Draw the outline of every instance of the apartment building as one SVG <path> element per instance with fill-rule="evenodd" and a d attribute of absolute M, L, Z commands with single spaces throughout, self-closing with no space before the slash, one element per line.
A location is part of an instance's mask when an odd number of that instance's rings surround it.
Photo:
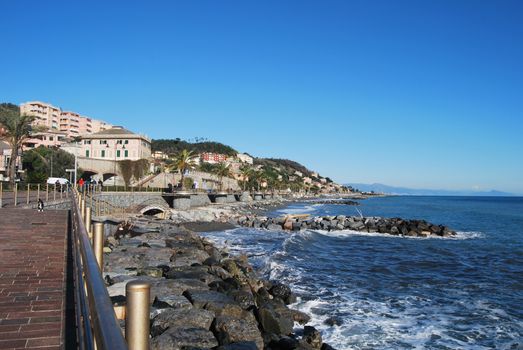
<path fill-rule="evenodd" d="M 90 134 L 109 129 L 111 125 L 99 120 L 95 120 L 71 111 L 62 111 L 61 109 L 50 104 L 37 101 L 32 101 L 20 104 L 20 109 L 21 113 L 35 116 L 34 126 L 43 126 L 49 130 L 65 133 L 66 137 L 71 139 L 86 134 Z"/>
<path fill-rule="evenodd" d="M 105 160 L 111 160 L 116 161 L 128 159 L 130 160 L 147 159 L 151 157 L 151 141 L 148 137 L 134 133 L 120 126 L 115 126 L 111 128 L 97 133 L 82 135 L 80 145 L 81 148 L 80 153 L 81 157 Z"/>
<path fill-rule="evenodd" d="M 200 154 L 200 162 L 203 162 L 213 164 L 223 163 L 223 162 L 227 161 L 228 157 L 227 155 L 223 154 L 209 152 L 205 152 Z"/>
<path fill-rule="evenodd" d="M 60 130 L 60 124 L 61 112 L 60 108 L 54 106 L 50 104 L 45 103 L 38 101 L 32 101 L 20 105 L 20 110 L 21 114 L 31 115 L 35 117 L 34 125 L 40 126 L 49 129 Z"/>

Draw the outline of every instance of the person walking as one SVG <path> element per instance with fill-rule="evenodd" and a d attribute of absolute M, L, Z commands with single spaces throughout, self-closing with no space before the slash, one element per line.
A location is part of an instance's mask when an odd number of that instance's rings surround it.
<path fill-rule="evenodd" d="M 38 200 L 38 204 L 37 206 L 38 212 L 43 212 L 44 208 L 44 203 L 42 199 L 40 197 Z"/>

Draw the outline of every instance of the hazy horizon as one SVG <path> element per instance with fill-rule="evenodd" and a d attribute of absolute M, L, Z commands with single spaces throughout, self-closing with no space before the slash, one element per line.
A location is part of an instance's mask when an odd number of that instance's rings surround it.
<path fill-rule="evenodd" d="M 523 164 L 520 160 L 523 147 L 523 47 L 514 43 L 523 33 L 523 3 L 516 1 L 493 2 L 419 1 L 372 2 L 344 1 L 270 1 L 255 3 L 235 1 L 194 3 L 162 1 L 147 4 L 121 1 L 78 3 L 62 1 L 45 2 L 23 0 L 1 4 L 4 15 L 0 25 L 5 51 L 0 60 L 4 71 L 0 90 L 1 102 L 21 103 L 36 99 L 157 138 L 209 138 L 256 156 L 293 159 L 341 183 L 379 183 L 402 187 L 486 191 L 493 189 L 518 194 L 523 193 Z"/>

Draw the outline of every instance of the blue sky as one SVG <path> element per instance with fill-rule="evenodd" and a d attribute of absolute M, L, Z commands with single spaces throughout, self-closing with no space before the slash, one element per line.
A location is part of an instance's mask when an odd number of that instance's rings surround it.
<path fill-rule="evenodd" d="M 1 68 L 0 100 L 18 103 L 37 99 L 144 133 L 154 138 L 184 138 L 203 137 L 223 142 L 253 155 L 294 159 L 340 182 L 379 182 L 398 186 L 457 189 L 499 189 L 523 194 L 523 1 L 229 1 L 31 1 L 19 0 L 0 3 Z"/>

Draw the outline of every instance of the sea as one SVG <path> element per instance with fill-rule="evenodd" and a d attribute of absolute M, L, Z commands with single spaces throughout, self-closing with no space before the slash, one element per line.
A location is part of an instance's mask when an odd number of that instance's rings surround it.
<path fill-rule="evenodd" d="M 358 207 L 344 205 L 296 203 L 269 213 L 269 216 L 304 213 L 315 216 L 332 215 L 359 215 L 356 208 L 365 216 L 396 217 L 426 220 L 433 223 L 446 225 L 458 232 L 457 236 L 450 238 L 415 238 L 356 232 L 350 230 L 333 232 L 310 230 L 293 233 L 242 228 L 202 234 L 234 254 L 246 254 L 262 277 L 288 284 L 299 298 L 291 307 L 308 313 L 312 318 L 310 324 L 322 332 L 323 340 L 337 349 L 523 349 L 523 197 L 473 197 L 395 196 L 361 200 Z"/>

